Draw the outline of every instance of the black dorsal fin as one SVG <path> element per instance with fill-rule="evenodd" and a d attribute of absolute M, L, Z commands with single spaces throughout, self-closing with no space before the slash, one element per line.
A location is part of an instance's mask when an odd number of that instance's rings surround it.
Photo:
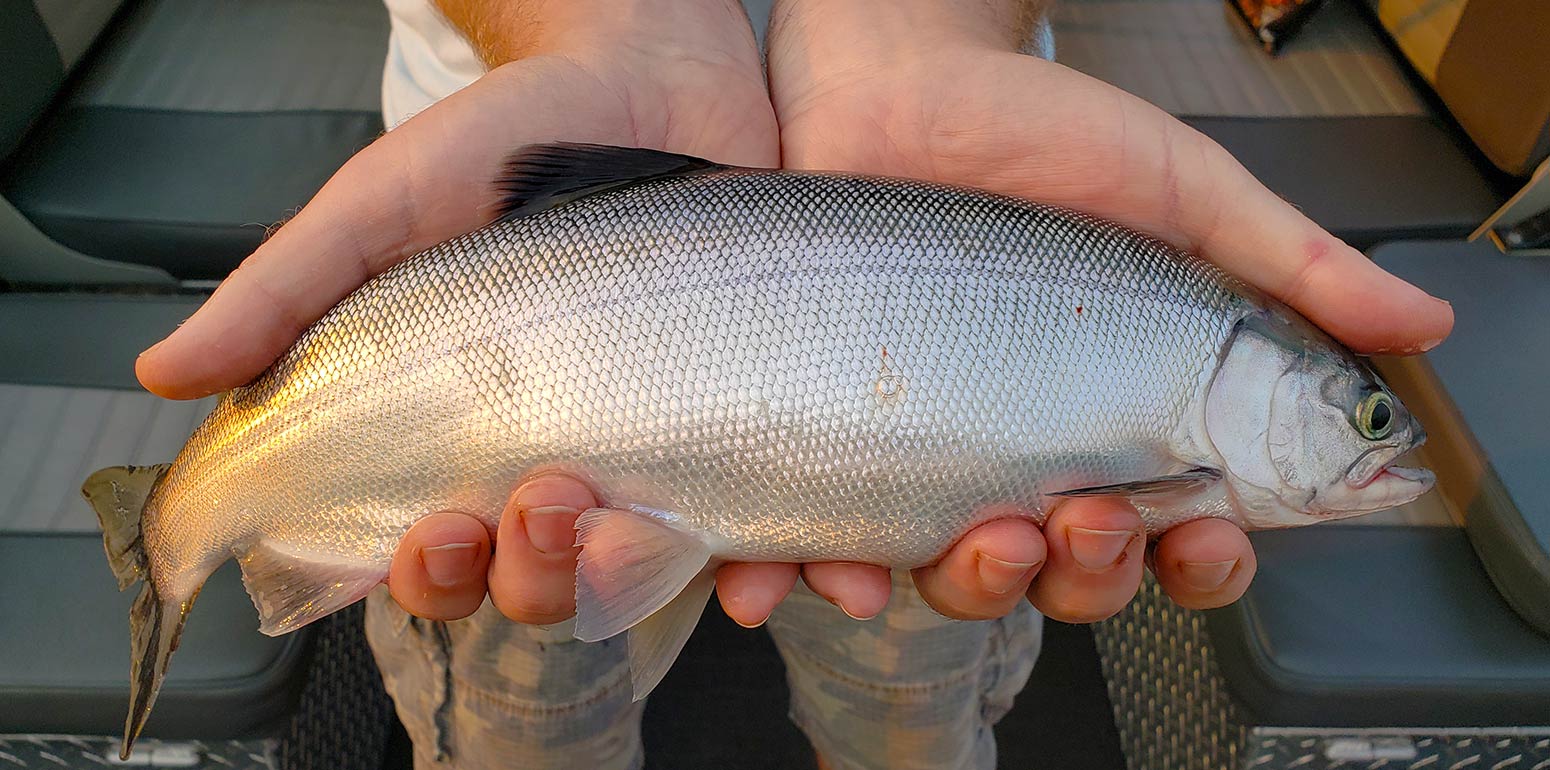
<path fill-rule="evenodd" d="M 572 143 L 548 143 L 525 146 L 511 157 L 496 184 L 501 197 L 496 212 L 496 221 L 508 221 L 543 211 L 586 196 L 659 178 L 724 169 L 728 167 L 695 157 L 647 149 Z"/>

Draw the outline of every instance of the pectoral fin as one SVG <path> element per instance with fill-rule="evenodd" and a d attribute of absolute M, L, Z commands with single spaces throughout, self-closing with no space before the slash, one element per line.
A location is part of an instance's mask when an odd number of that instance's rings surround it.
<path fill-rule="evenodd" d="M 297 629 L 362 599 L 387 576 L 388 563 L 369 563 L 310 553 L 267 541 L 259 541 L 238 557 L 244 584 L 260 615 L 260 632 L 270 636 L 279 636 Z"/>
<path fill-rule="evenodd" d="M 628 630 L 632 676 L 637 700 L 645 697 L 670 667 L 695 626 L 714 583 L 709 548 L 700 538 L 678 526 L 672 515 L 641 510 L 595 509 L 584 512 L 578 519 L 577 615 L 575 637 L 584 641 L 598 641 Z"/>
<path fill-rule="evenodd" d="M 1085 487 L 1049 493 L 1053 496 L 1064 497 L 1079 497 L 1112 496 L 1129 498 L 1167 496 L 1183 496 L 1202 492 L 1221 478 L 1221 472 L 1212 468 L 1198 467 L 1180 473 L 1146 479 L 1106 485 Z"/>

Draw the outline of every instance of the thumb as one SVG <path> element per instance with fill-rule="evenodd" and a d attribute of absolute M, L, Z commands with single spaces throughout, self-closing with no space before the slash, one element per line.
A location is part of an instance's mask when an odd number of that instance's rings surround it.
<path fill-rule="evenodd" d="M 301 332 L 362 283 L 423 249 L 488 223 L 497 197 L 494 181 L 508 153 L 525 144 L 556 139 L 621 143 L 617 128 L 630 126 L 616 96 L 596 93 L 604 86 L 580 76 L 576 65 L 541 57 L 501 67 L 386 134 L 346 163 L 305 207 L 234 271 L 200 310 L 170 336 L 142 354 L 135 368 L 144 387 L 166 398 L 197 398 L 247 383 L 293 343 Z"/>

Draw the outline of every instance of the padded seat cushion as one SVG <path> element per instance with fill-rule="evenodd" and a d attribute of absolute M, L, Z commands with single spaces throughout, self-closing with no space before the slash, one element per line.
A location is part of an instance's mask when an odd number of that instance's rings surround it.
<path fill-rule="evenodd" d="M 119 594 L 105 564 L 100 536 L 94 534 L 0 535 L 0 618 L 0 683 L 0 733 L 111 735 L 120 733 L 127 707 L 130 678 L 130 649 L 127 616 L 136 588 Z M 285 723 L 296 704 L 305 673 L 306 631 L 274 639 L 257 633 L 257 616 L 242 586 L 237 565 L 228 563 L 207 582 L 188 620 L 166 682 L 145 731 L 146 737 L 220 739 L 270 734 Z"/>
<path fill-rule="evenodd" d="M 119 592 L 107 567 L 95 518 L 78 491 L 85 474 L 105 464 L 169 462 L 212 402 L 164 402 L 136 389 L 132 366 L 137 352 L 164 335 L 198 306 L 201 296 L 79 295 L 0 293 L 0 454 L 9 461 L 0 467 L 0 733 L 115 734 L 121 730 L 127 706 L 130 670 L 127 613 L 135 592 Z M 149 737 L 217 739 L 270 734 L 293 713 L 303 681 L 311 628 L 277 639 L 258 633 L 256 612 L 242 586 L 236 565 L 228 563 L 204 585 L 146 732 Z"/>
<path fill-rule="evenodd" d="M 1260 569 L 1242 601 L 1207 614 L 1208 630 L 1221 668 L 1237 701 L 1248 709 L 1256 724 L 1307 727 L 1517 727 L 1550 724 L 1550 640 L 1532 631 L 1502 600 L 1482 570 L 1463 532 L 1453 527 L 1316 527 L 1251 534 Z"/>
<path fill-rule="evenodd" d="M 1550 636 L 1550 473 L 1550 408 L 1545 401 L 1546 383 L 1550 381 L 1550 337 L 1544 333 L 1544 311 L 1550 307 L 1550 262 L 1544 258 L 1505 255 L 1486 242 L 1433 241 L 1386 244 L 1370 252 L 1377 263 L 1453 304 L 1457 321 L 1451 338 L 1426 356 L 1434 376 L 1489 464 L 1481 478 L 1469 480 L 1474 498 L 1458 502 L 1466 510 L 1466 530 L 1496 586 L 1525 620 Z"/>
<path fill-rule="evenodd" d="M 48 236 L 90 256 L 157 266 L 183 279 L 218 279 L 262 242 L 266 229 L 308 201 L 338 166 L 380 134 L 380 82 L 388 35 L 387 16 L 379 0 L 247 0 L 213 3 L 202 0 L 149 0 L 136 6 L 80 68 L 75 86 L 31 133 L 0 175 L 2 194 Z"/>
<path fill-rule="evenodd" d="M 1286 199 L 1321 226 L 1360 250 L 1388 240 L 1404 239 L 1464 237 L 1496 210 L 1506 196 L 1483 174 L 1471 151 L 1436 119 L 1425 115 L 1391 115 L 1387 116 L 1278 118 L 1187 116 L 1182 120 L 1224 146 L 1269 189 Z"/>

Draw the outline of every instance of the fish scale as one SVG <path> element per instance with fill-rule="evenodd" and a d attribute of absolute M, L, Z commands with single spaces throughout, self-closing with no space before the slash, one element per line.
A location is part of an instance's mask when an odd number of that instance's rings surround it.
<path fill-rule="evenodd" d="M 373 279 L 335 306 L 253 383 L 226 394 L 169 467 L 105 469 L 86 482 L 120 583 L 148 580 L 133 612 L 136 685 L 127 736 L 137 731 L 197 588 L 221 561 L 237 556 L 266 633 L 284 633 L 356 600 L 381 580 L 402 537 L 425 514 L 453 509 L 496 526 L 513 485 L 538 470 L 562 470 L 588 481 L 605 505 L 579 519 L 578 638 L 595 640 L 628 629 L 637 696 L 645 695 L 671 662 L 708 595 L 713 567 L 725 561 L 857 561 L 904 568 L 925 565 L 1005 502 L 1041 522 L 1055 496 L 1100 487 L 1131 496 L 1152 532 L 1204 515 L 1248 523 L 1217 479 L 1232 470 L 1205 436 L 1218 371 L 1255 371 L 1244 392 L 1260 398 L 1310 350 L 1367 389 L 1375 379 L 1337 346 L 1206 262 L 1112 223 L 1037 203 L 923 182 L 728 168 L 665 153 L 565 145 L 520 154 L 507 181 L 511 212 L 492 225 L 424 251 Z M 1235 336 L 1253 318 L 1269 318 L 1249 352 L 1234 360 Z M 1254 398 L 1222 396 L 1223 410 L 1248 410 Z M 1352 432 L 1344 415 L 1318 432 Z M 1236 417 L 1217 431 L 1239 440 Z"/>
<path fill-rule="evenodd" d="M 561 464 L 593 481 L 603 499 L 675 512 L 691 525 L 730 540 L 736 559 L 843 559 L 916 566 L 966 530 L 980 506 L 1000 500 L 1037 503 L 1039 480 L 1056 476 L 1079 487 L 1154 475 L 1177 461 L 1162 451 L 1246 303 L 1217 271 L 1147 238 L 1053 208 L 926 184 L 731 171 L 645 184 L 488 229 L 437 247 L 374 280 L 335 308 L 260 380 L 224 399 L 173 465 L 162 521 L 177 529 L 179 512 L 217 523 L 207 559 L 262 535 L 317 553 L 385 562 L 408 525 L 429 511 L 451 507 L 494 522 L 515 479 L 534 468 Z M 876 393 L 885 348 L 905 389 L 891 400 Z M 379 535 L 340 539 L 340 520 Z M 953 482 L 917 490 L 918 480 L 945 473 Z M 152 556 L 152 563 L 187 564 L 187 554 Z M 277 496 L 268 478 L 296 479 Z"/>

